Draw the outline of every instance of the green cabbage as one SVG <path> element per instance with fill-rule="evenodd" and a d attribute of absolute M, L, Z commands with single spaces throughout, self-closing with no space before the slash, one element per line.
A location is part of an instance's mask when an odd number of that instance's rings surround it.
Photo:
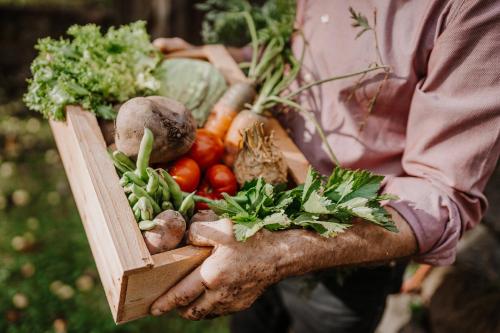
<path fill-rule="evenodd" d="M 163 61 L 155 73 L 160 82 L 159 94 L 176 100 L 182 103 L 189 109 L 196 120 L 199 127 L 203 126 L 213 106 L 225 91 L 227 87 L 223 76 L 214 66 L 207 62 L 198 60 L 180 58 L 178 59 L 171 59 Z"/>

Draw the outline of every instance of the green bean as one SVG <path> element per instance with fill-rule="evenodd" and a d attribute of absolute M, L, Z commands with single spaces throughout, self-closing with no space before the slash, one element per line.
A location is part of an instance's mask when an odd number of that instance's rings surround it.
<path fill-rule="evenodd" d="M 194 208 L 195 203 L 193 197 L 195 192 L 193 192 L 185 198 L 184 199 L 181 204 L 179 209 L 177 210 L 183 215 L 188 215 L 188 213 L 191 209 L 195 209 Z"/>
<path fill-rule="evenodd" d="M 141 218 L 141 210 L 137 208 L 135 209 L 133 209 L 134 215 L 135 218 L 137 222 L 139 222 Z"/>
<path fill-rule="evenodd" d="M 114 160 L 113 159 L 113 163 L 115 167 L 120 173 L 121 174 L 126 173 L 124 172 L 130 171 L 125 167 L 123 166 L 118 162 Z"/>
<path fill-rule="evenodd" d="M 195 206 L 194 199 L 193 202 L 190 206 L 187 212 L 187 215 L 190 219 L 194 214 Z"/>
<path fill-rule="evenodd" d="M 121 162 L 121 160 L 116 158 L 114 152 L 108 150 L 108 153 L 116 169 L 119 171 L 120 175 L 128 171 L 132 171 L 134 168 L 132 163 L 132 168 L 130 168 L 130 166 Z"/>
<path fill-rule="evenodd" d="M 145 220 L 153 218 L 152 217 L 152 215 L 150 211 L 146 210 L 141 210 L 141 220 Z"/>
<path fill-rule="evenodd" d="M 136 202 L 133 206 L 132 208 L 137 222 L 139 222 L 141 219 L 141 209 L 139 207 L 139 202 Z"/>
<path fill-rule="evenodd" d="M 179 209 L 183 201 L 183 197 L 182 192 L 178 184 L 177 183 L 171 176 L 168 172 L 160 168 L 160 172 L 163 178 L 167 184 L 172 198 L 173 203 L 175 208 Z"/>
<path fill-rule="evenodd" d="M 146 197 L 140 197 L 138 202 L 137 205 L 141 212 L 141 220 L 149 220 L 153 218 L 153 208 L 150 200 Z"/>
<path fill-rule="evenodd" d="M 133 183 L 139 186 L 144 186 L 147 184 L 139 178 L 135 173 L 131 171 L 126 171 L 122 176 L 120 180 L 120 184 L 123 188 L 124 187 L 132 183 Z"/>
<path fill-rule="evenodd" d="M 129 204 L 132 206 L 133 206 L 137 203 L 138 199 L 138 198 L 134 193 L 130 193 L 128 197 Z"/>
<path fill-rule="evenodd" d="M 171 210 L 174 209 L 173 204 L 169 201 L 163 201 L 161 207 L 163 211 L 167 210 Z"/>
<path fill-rule="evenodd" d="M 157 203 L 161 206 L 162 198 L 162 189 L 160 185 L 152 195 L 151 193 L 151 195 Z"/>
<path fill-rule="evenodd" d="M 218 199 L 211 199 L 198 195 L 194 195 L 193 198 L 195 202 L 203 202 L 209 204 L 211 204 L 218 201 Z M 232 196 L 231 198 L 239 204 L 243 204 L 247 202 L 248 199 L 246 197 L 240 196 Z M 186 192 L 182 192 L 184 198 L 191 194 L 191 193 Z"/>
<path fill-rule="evenodd" d="M 170 193 L 168 184 L 167 184 L 163 178 L 163 177 L 159 176 L 158 179 L 159 181 L 162 194 L 162 197 L 163 201 L 169 201 L 170 199 Z M 159 169 L 160 171 L 163 169 Z"/>
<path fill-rule="evenodd" d="M 129 172 L 128 170 L 127 172 L 125 172 L 122 176 L 119 181 L 119 184 L 123 187 L 127 186 L 130 182 L 129 176 L 128 178 L 126 175 L 126 173 Z"/>
<path fill-rule="evenodd" d="M 129 172 L 125 172 L 123 176 L 125 176 L 129 179 L 129 183 L 131 182 L 139 186 L 145 186 L 146 184 L 140 177 L 133 172 L 131 171 L 127 171 Z"/>
<path fill-rule="evenodd" d="M 163 201 L 167 201 L 163 199 L 163 192 L 167 191 L 165 190 L 160 184 L 158 188 L 155 193 L 154 197 L 157 203 L 161 204 Z"/>
<path fill-rule="evenodd" d="M 139 229 L 143 231 L 147 231 L 152 229 L 158 224 L 153 220 L 144 220 L 140 222 L 139 223 Z"/>
<path fill-rule="evenodd" d="M 154 213 L 157 214 L 161 212 L 161 208 L 160 207 L 146 191 L 142 188 L 134 184 L 132 184 L 131 187 L 132 192 L 139 198 L 139 201 L 142 197 L 146 197 L 151 204 L 154 210 Z"/>
<path fill-rule="evenodd" d="M 141 141 L 137 159 L 136 168 L 136 172 L 139 177 L 145 181 L 148 179 L 147 169 L 149 162 L 150 157 L 153 146 L 154 139 L 153 134 L 150 129 L 144 127 L 144 134 Z"/>
<path fill-rule="evenodd" d="M 132 171 L 135 169 L 135 165 L 134 164 L 127 155 L 122 152 L 118 150 L 117 150 L 112 153 L 114 160 L 115 160 L 128 169 L 130 170 L 128 171 Z"/>
<path fill-rule="evenodd" d="M 149 179 L 147 184 L 146 187 L 146 191 L 152 196 L 154 196 L 157 191 L 159 187 L 159 177 L 155 170 L 151 168 L 147 168 L 146 171 L 148 175 Z"/>
<path fill-rule="evenodd" d="M 161 200 L 164 201 L 169 201 L 170 199 L 170 193 L 168 189 L 168 186 L 167 188 L 163 187 L 161 189 Z"/>

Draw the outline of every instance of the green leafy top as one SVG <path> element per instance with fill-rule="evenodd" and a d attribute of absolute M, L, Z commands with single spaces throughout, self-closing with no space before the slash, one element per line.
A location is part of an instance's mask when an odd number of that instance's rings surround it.
<path fill-rule="evenodd" d="M 267 183 L 261 178 L 246 183 L 237 195 L 233 197 L 226 195 L 223 200 L 215 201 L 208 206 L 218 214 L 233 219 L 236 240 L 243 241 L 250 237 L 263 228 L 270 230 L 280 230 L 295 227 L 309 228 L 314 230 L 324 237 L 332 237 L 344 231 L 351 226 L 353 218 L 357 217 L 380 226 L 390 231 L 397 232 L 397 228 L 389 215 L 379 202 L 384 200 L 395 199 L 395 196 L 378 194 L 383 176 L 375 175 L 367 171 L 345 169 L 337 166 L 328 178 L 321 176 L 310 167 L 304 184 L 287 191 L 284 186 L 273 186 Z"/>
<path fill-rule="evenodd" d="M 270 0 L 265 2 L 262 6 L 250 4 L 248 0 L 208 0 L 204 2 L 197 4 L 197 8 L 207 13 L 202 24 L 202 36 L 205 43 L 211 44 L 218 43 L 235 46 L 242 46 L 248 44 L 251 38 L 245 19 L 241 14 L 243 12 L 248 12 L 255 23 L 255 27 L 259 36 L 259 39 L 263 42 L 277 36 L 281 36 L 285 41 L 289 40 L 293 31 L 293 23 L 295 19 L 295 0 Z"/>
<path fill-rule="evenodd" d="M 358 38 L 367 31 L 372 30 L 372 28 L 368 21 L 367 17 L 360 12 L 356 12 L 352 7 L 349 7 L 349 13 L 351 14 L 351 18 L 353 21 L 351 25 L 355 28 L 359 28 L 359 31 L 355 38 L 357 39 Z"/>
<path fill-rule="evenodd" d="M 48 38 L 40 39 L 35 47 L 40 53 L 30 66 L 34 78 L 29 79 L 28 91 L 24 97 L 24 101 L 30 109 L 40 112 L 47 118 L 61 120 L 65 118 L 64 111 L 65 106 L 71 104 L 79 104 L 103 118 L 112 119 L 117 115 L 112 108 L 112 104 L 119 103 L 138 95 L 152 94 L 158 90 L 159 83 L 152 73 L 162 59 L 161 54 L 152 46 L 143 21 L 139 21 L 116 28 L 110 28 L 103 36 L 99 27 L 93 24 L 83 26 L 73 25 L 67 32 L 71 39 L 56 39 Z"/>

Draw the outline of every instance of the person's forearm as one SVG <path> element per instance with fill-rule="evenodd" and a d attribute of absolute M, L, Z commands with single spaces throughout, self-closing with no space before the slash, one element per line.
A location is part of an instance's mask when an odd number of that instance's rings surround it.
<path fill-rule="evenodd" d="M 334 238 L 325 238 L 311 231 L 294 229 L 284 232 L 282 236 L 276 239 L 273 245 L 277 247 L 279 255 L 276 264 L 277 274 L 283 277 L 291 276 L 332 267 L 368 264 L 388 261 L 392 259 L 411 256 L 417 252 L 417 243 L 412 230 L 403 218 L 393 210 L 388 208 L 399 230 L 399 233 L 393 233 L 372 224 L 360 222 L 356 222 L 350 229 Z"/>

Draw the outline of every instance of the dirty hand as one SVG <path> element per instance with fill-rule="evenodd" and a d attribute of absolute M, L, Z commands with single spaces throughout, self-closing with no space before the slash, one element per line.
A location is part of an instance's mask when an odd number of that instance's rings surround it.
<path fill-rule="evenodd" d="M 244 242 L 237 242 L 233 235 L 233 223 L 227 219 L 222 219 L 214 222 L 196 222 L 191 225 L 189 236 L 190 241 L 193 245 L 214 247 L 212 254 L 199 267 L 156 300 L 151 308 L 151 313 L 157 316 L 176 308 L 182 317 L 192 320 L 196 320 L 213 317 L 243 310 L 249 307 L 264 290 L 268 286 L 282 279 L 277 272 L 276 263 L 280 257 L 276 234 L 271 236 L 271 232 L 263 230 Z"/>

